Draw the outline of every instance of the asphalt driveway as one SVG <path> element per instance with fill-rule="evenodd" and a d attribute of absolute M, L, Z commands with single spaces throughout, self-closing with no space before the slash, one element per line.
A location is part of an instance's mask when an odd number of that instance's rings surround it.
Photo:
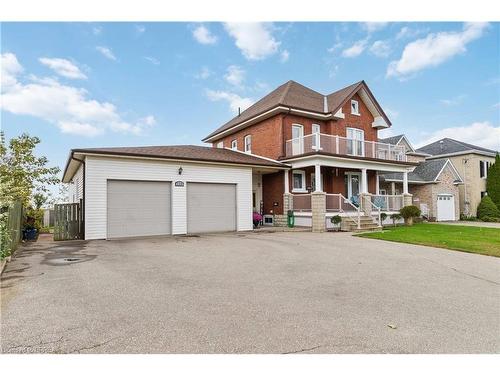
<path fill-rule="evenodd" d="M 231 234 L 115 241 L 66 242 L 62 243 L 41 242 L 25 247 L 10 264 L 2 276 L 1 293 L 1 352 L 6 353 L 496 353 L 500 352 L 500 259 L 481 255 L 352 237 L 346 233 L 284 233 Z"/>

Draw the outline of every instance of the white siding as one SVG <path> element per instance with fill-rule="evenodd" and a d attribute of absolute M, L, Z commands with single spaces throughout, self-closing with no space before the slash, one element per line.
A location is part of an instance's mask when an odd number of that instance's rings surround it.
<path fill-rule="evenodd" d="M 70 184 L 69 185 L 68 191 L 69 197 L 69 202 L 72 203 L 78 203 L 81 198 L 82 200 L 83 196 L 83 165 L 80 165 L 80 166 L 73 177 Z"/>
<path fill-rule="evenodd" d="M 183 234 L 187 232 L 186 196 L 186 182 L 193 182 L 231 183 L 237 185 L 237 231 L 252 230 L 252 171 L 250 167 L 223 166 L 165 161 L 136 160 L 120 158 L 86 156 L 86 188 L 85 227 L 86 239 L 106 239 L 107 185 L 107 179 L 166 181 L 172 181 L 172 234 Z M 175 187 L 175 181 L 184 181 L 184 187 Z M 180 166 L 184 169 L 182 175 L 177 174 Z"/>

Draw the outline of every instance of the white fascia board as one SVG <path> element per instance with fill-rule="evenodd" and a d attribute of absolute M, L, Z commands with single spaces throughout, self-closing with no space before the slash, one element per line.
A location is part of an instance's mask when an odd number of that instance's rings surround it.
<path fill-rule="evenodd" d="M 397 165 L 368 160 L 360 160 L 350 159 L 332 156 L 318 155 L 309 155 L 309 156 L 286 160 L 286 163 L 290 165 L 292 169 L 299 168 L 303 168 L 319 164 L 322 166 L 359 169 L 365 168 L 371 170 L 375 170 L 387 172 L 411 172 L 416 167 L 410 167 L 403 165 Z"/>
<path fill-rule="evenodd" d="M 342 107 L 332 116 L 339 119 L 345 119 L 345 115 L 342 110 Z"/>
<path fill-rule="evenodd" d="M 413 152 L 411 153 L 416 153 L 415 149 L 414 148 L 410 142 L 409 141 L 404 134 L 403 134 L 401 138 L 398 140 L 397 144 L 398 146 L 400 142 L 404 139 L 410 148 L 412 150 L 406 153 L 408 153 Z"/>
<path fill-rule="evenodd" d="M 376 116 L 375 118 L 374 116 L 374 121 L 372 123 L 372 127 L 375 128 L 388 128 L 389 126 L 386 122 L 382 116 Z"/>
<path fill-rule="evenodd" d="M 437 182 L 439 177 L 446 167 L 449 164 L 455 176 L 454 177 L 462 182 L 464 182 L 463 181 L 454 165 L 453 164 L 450 159 L 447 159 L 447 160 L 439 172 L 434 180 L 435 181 Z"/>

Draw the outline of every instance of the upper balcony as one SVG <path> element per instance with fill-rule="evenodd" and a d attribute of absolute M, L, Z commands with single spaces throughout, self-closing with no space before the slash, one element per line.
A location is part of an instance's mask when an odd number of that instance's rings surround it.
<path fill-rule="evenodd" d="M 291 139 L 286 141 L 286 158 L 306 154 L 317 153 L 352 156 L 403 162 L 407 161 L 404 146 L 398 146 L 386 143 L 359 140 L 346 138 L 340 136 L 317 133 L 307 135 Z"/>

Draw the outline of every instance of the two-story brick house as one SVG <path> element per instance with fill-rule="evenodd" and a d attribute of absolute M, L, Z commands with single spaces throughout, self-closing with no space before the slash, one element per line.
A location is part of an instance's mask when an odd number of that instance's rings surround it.
<path fill-rule="evenodd" d="M 319 199 L 326 212 L 340 212 L 346 214 L 361 205 L 367 214 L 381 205 L 388 210 L 398 210 L 403 204 L 404 195 L 409 195 L 407 180 L 403 183 L 402 195 L 378 197 L 378 172 L 401 172 L 406 179 L 417 163 L 407 161 L 404 147 L 378 142 L 378 130 L 392 126 L 390 121 L 364 81 L 359 82 L 327 95 L 321 94 L 294 81 L 288 81 L 207 136 L 203 140 L 218 148 L 226 148 L 267 158 L 285 163 L 290 166 L 290 170 L 253 176 L 254 210 L 261 210 L 268 222 L 272 219 L 282 222 L 287 209 L 294 209 L 299 224 L 312 225 L 314 200 Z M 377 203 L 377 199 L 385 199 L 384 205 Z M 316 193 L 322 193 L 324 197 L 314 198 Z M 359 199 L 366 195 L 366 204 Z"/>

